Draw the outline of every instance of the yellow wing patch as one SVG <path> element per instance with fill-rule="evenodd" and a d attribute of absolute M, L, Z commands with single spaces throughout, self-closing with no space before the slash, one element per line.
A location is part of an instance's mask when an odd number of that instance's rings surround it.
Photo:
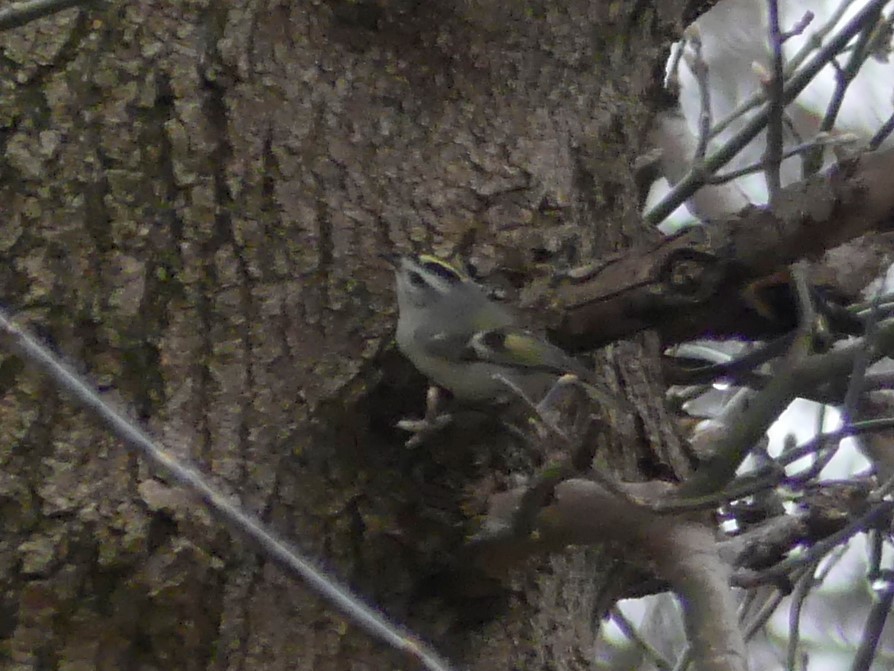
<path fill-rule="evenodd" d="M 527 335 L 510 333 L 505 335 L 504 345 L 507 352 L 511 353 L 511 358 L 522 365 L 535 366 L 539 365 L 543 363 L 543 349 L 542 344 L 537 339 Z"/>

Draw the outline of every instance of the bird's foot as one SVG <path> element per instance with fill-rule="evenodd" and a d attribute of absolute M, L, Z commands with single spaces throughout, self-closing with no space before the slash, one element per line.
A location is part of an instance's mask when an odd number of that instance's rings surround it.
<path fill-rule="evenodd" d="M 437 386 L 430 386 L 426 395 L 426 410 L 422 419 L 404 419 L 397 422 L 396 427 L 413 434 L 406 442 L 406 446 L 412 448 L 420 445 L 433 435 L 441 431 L 451 423 L 453 419 L 452 415 L 441 411 L 442 392 Z"/>

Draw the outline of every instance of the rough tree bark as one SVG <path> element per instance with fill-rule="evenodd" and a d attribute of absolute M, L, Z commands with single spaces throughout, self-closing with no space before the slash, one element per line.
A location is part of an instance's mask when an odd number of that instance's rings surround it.
<path fill-rule="evenodd" d="M 534 270 L 615 252 L 649 236 L 639 221 L 632 167 L 655 109 L 667 46 L 679 29 L 683 3 L 548 2 L 276 1 L 214 3 L 199 0 L 176 3 L 144 1 L 62 13 L 0 36 L 0 136 L 5 150 L 0 167 L 0 284 L 3 300 L 80 369 L 129 406 L 168 444 L 367 596 L 468 668 L 591 669 L 595 605 L 607 573 L 597 550 L 539 560 L 501 585 L 477 585 L 454 566 L 482 493 L 505 486 L 516 459 L 497 432 L 455 438 L 435 448 L 407 451 L 392 423 L 422 409 L 424 383 L 392 348 L 394 309 L 390 272 L 374 253 L 395 249 L 462 255 L 512 298 Z M 407 663 L 345 623 L 333 610 L 232 539 L 177 490 L 167 487 L 16 360 L 2 357 L 0 417 L 0 661 L 9 669 L 400 669 Z M 608 379 L 638 405 L 640 440 L 610 438 L 603 458 L 626 479 L 685 470 L 686 459 L 658 399 L 654 341 L 645 336 L 616 346 L 599 359 Z"/>

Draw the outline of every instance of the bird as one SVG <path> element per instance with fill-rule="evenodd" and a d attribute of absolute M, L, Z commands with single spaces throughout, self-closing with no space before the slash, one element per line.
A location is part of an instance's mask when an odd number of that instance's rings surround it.
<path fill-rule="evenodd" d="M 534 403 L 544 396 L 562 375 L 571 374 L 585 382 L 589 395 L 602 403 L 618 407 L 619 399 L 595 386 L 591 381 L 593 376 L 580 362 L 556 346 L 524 327 L 508 307 L 492 299 L 484 288 L 458 267 L 440 258 L 426 254 L 385 254 L 381 256 L 394 268 L 399 315 L 396 333 L 397 347 L 433 385 L 448 390 L 460 401 L 476 404 L 503 403 L 521 392 Z M 411 422 L 403 422 L 402 428 L 414 430 Z"/>

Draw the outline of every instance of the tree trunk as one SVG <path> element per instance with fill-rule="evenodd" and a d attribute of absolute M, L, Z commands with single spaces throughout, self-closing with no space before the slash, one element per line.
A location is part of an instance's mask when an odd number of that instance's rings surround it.
<path fill-rule="evenodd" d="M 4 34 L 0 107 L 5 153 L 0 174 L 2 300 L 74 365 L 141 418 L 177 454 L 193 461 L 239 501 L 456 662 L 470 669 L 594 669 L 593 633 L 604 605 L 606 555 L 594 549 L 534 561 L 497 586 L 457 571 L 464 540 L 487 493 L 504 487 L 522 459 L 499 430 L 453 435 L 431 446 L 407 451 L 393 423 L 422 409 L 425 384 L 392 346 L 395 312 L 391 271 L 374 256 L 385 250 L 426 251 L 470 259 L 487 283 L 504 288 L 511 298 L 537 267 L 558 267 L 616 252 L 643 238 L 632 166 L 641 152 L 683 3 L 357 1 L 112 3 L 106 9 L 72 10 Z M 231 537 L 180 490 L 167 486 L 37 375 L 4 355 L 0 431 L 0 566 L 0 667 L 14 669 L 409 669 L 409 663 L 345 622 L 332 608 Z M 654 344 L 645 336 L 600 356 L 607 380 L 638 404 L 642 441 L 610 439 L 603 459 L 626 479 L 681 469 L 685 461 L 658 394 Z"/>

